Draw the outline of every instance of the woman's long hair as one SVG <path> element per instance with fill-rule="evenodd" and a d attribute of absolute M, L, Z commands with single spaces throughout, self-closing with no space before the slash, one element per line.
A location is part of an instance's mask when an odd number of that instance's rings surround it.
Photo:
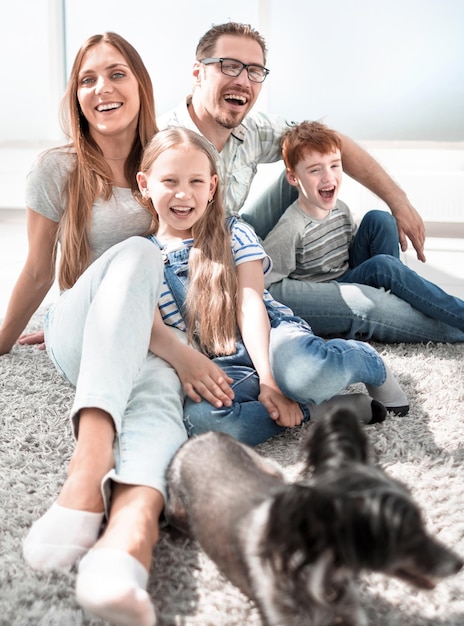
<path fill-rule="evenodd" d="M 186 302 L 186 322 L 189 341 L 195 340 L 203 352 L 211 356 L 232 354 L 236 351 L 237 328 L 237 274 L 231 248 L 231 236 L 225 221 L 225 215 L 220 188 L 218 184 L 213 200 L 209 202 L 205 212 L 192 228 L 194 243 L 189 255 L 188 274 L 188 284 Z M 141 171 L 148 174 L 159 155 L 167 149 L 194 149 L 203 152 L 210 162 L 210 175 L 218 175 L 214 156 L 207 141 L 196 132 L 183 128 L 170 128 L 157 133 L 145 149 L 141 165 Z M 147 197 L 143 202 L 153 217 L 152 231 L 156 233 L 158 228 L 158 216 L 151 200 Z"/>
<path fill-rule="evenodd" d="M 60 224 L 59 235 L 61 242 L 61 259 L 58 277 L 60 289 L 70 288 L 89 264 L 90 254 L 88 235 L 94 201 L 98 196 L 108 200 L 111 196 L 113 185 L 111 169 L 104 159 L 100 148 L 90 135 L 88 122 L 82 113 L 77 97 L 79 73 L 83 59 L 89 49 L 100 43 L 106 43 L 117 49 L 125 58 L 139 85 L 140 108 L 136 136 L 125 165 L 125 174 L 131 186 L 133 195 L 140 201 L 140 195 L 136 181 L 136 177 L 143 148 L 157 131 L 152 81 L 140 56 L 133 46 L 117 33 L 107 32 L 90 37 L 81 47 L 75 58 L 61 108 L 61 119 L 64 132 L 70 138 L 70 146 L 76 154 L 76 164 L 69 176 L 66 187 L 66 207 Z"/>

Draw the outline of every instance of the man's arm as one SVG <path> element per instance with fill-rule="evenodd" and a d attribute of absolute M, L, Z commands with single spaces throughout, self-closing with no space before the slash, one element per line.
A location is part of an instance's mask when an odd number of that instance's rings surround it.
<path fill-rule="evenodd" d="M 408 248 L 407 238 L 409 238 L 416 251 L 418 259 L 425 262 L 424 248 L 425 238 L 425 227 L 422 219 L 419 214 L 409 201 L 405 193 L 372 156 L 354 141 L 345 135 L 339 134 L 342 141 L 342 159 L 344 172 L 369 189 L 384 201 L 389 207 L 397 223 L 401 248 L 404 252 Z"/>

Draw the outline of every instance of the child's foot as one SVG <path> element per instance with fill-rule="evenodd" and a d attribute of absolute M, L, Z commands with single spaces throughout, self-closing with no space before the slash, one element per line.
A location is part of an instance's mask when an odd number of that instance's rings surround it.
<path fill-rule="evenodd" d="M 317 405 L 309 405 L 310 419 L 317 419 L 327 412 L 339 409 L 347 409 L 353 411 L 358 417 L 361 422 L 365 424 L 372 424 L 381 422 L 385 420 L 387 413 L 386 409 L 381 402 L 365 394 L 359 393 L 345 394 L 337 395 Z"/>
<path fill-rule="evenodd" d="M 379 401 L 385 406 L 387 410 L 399 416 L 405 416 L 409 410 L 409 405 L 407 397 L 401 388 L 398 382 L 391 371 L 388 366 L 384 363 L 386 371 L 386 380 L 382 385 L 378 386 L 366 385 L 368 392 L 374 399 Z"/>
<path fill-rule="evenodd" d="M 148 578 L 148 572 L 140 562 L 128 553 L 118 549 L 98 548 L 90 551 L 80 562 L 76 584 L 76 598 L 85 609 L 116 626 L 156 626 L 156 616 L 154 608 L 146 589 Z"/>
<path fill-rule="evenodd" d="M 34 570 L 49 571 L 55 569 L 70 569 L 97 541 L 103 519 L 105 513 L 93 513 L 64 507 L 55 502 L 46 513 L 33 524 L 23 542 L 23 554 L 26 561 Z"/>

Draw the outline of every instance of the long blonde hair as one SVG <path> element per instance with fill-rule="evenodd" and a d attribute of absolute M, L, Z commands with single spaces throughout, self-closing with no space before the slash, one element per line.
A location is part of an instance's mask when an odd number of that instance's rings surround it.
<path fill-rule="evenodd" d="M 197 342 L 203 352 L 211 356 L 233 354 L 236 350 L 237 328 L 237 274 L 232 253 L 230 232 L 226 224 L 221 192 L 218 185 L 213 199 L 209 202 L 205 212 L 192 228 L 194 243 L 189 255 L 188 270 L 188 283 L 186 301 L 186 321 L 188 338 Z M 148 174 L 159 155 L 167 149 L 191 149 L 198 150 L 205 154 L 209 160 L 211 176 L 218 175 L 214 156 L 207 141 L 196 132 L 183 128 L 169 128 L 158 132 L 145 149 L 141 164 L 141 172 Z M 144 198 L 144 204 L 152 216 L 152 232 L 157 232 L 159 222 L 157 212 L 150 198 Z"/>
<path fill-rule="evenodd" d="M 69 176 L 66 186 L 66 205 L 60 225 L 58 237 L 61 241 L 61 257 L 58 279 L 61 290 L 72 286 L 88 265 L 90 257 L 88 234 L 94 200 L 99 197 L 109 200 L 113 186 L 111 169 L 104 159 L 100 148 L 90 135 L 88 122 L 82 113 L 77 96 L 79 71 L 84 57 L 90 48 L 100 43 L 106 43 L 117 49 L 125 58 L 139 85 L 140 108 L 136 136 L 125 165 L 125 174 L 135 198 L 140 202 L 140 194 L 136 181 L 136 177 L 143 148 L 157 131 L 152 83 L 147 70 L 140 56 L 133 46 L 117 33 L 108 32 L 90 37 L 82 46 L 75 57 L 61 109 L 61 120 L 64 131 L 70 140 L 70 146 L 76 154 L 76 163 Z"/>

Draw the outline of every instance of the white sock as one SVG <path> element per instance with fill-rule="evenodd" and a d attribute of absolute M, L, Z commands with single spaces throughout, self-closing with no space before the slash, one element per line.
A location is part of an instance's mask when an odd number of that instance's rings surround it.
<path fill-rule="evenodd" d="M 154 608 L 146 589 L 149 574 L 140 562 L 125 551 L 114 549 L 92 549 L 80 562 L 76 584 L 76 598 L 85 609 L 116 626 L 156 626 L 156 616 Z"/>
<path fill-rule="evenodd" d="M 49 571 L 55 569 L 69 569 L 96 543 L 105 513 L 95 513 L 66 508 L 55 502 L 46 513 L 33 524 L 23 542 L 23 554 L 26 561 L 34 570 Z"/>
<path fill-rule="evenodd" d="M 317 405 L 309 405 L 310 417 L 311 420 L 316 420 L 324 415 L 325 413 L 340 409 L 347 409 L 353 411 L 358 417 L 360 422 L 366 424 L 372 424 L 384 421 L 387 413 L 386 409 L 381 403 L 367 395 L 362 393 L 349 393 L 335 396 Z"/>
<path fill-rule="evenodd" d="M 409 410 L 409 404 L 408 399 L 388 366 L 385 362 L 384 364 L 386 371 L 386 380 L 382 385 L 378 386 L 366 385 L 369 394 L 375 399 L 379 401 L 390 411 L 398 415 L 403 416 L 407 414 Z"/>

